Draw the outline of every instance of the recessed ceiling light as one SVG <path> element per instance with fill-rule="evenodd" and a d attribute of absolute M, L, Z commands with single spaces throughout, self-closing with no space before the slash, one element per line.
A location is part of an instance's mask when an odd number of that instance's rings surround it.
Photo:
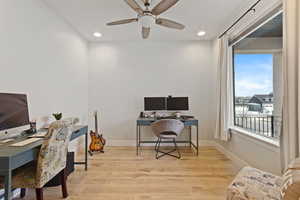
<path fill-rule="evenodd" d="M 102 34 L 98 32 L 96 32 L 93 34 L 95 37 L 99 37 L 98 38 L 102 36 Z"/>
<path fill-rule="evenodd" d="M 199 36 L 203 36 L 207 33 L 204 31 L 200 31 L 196 34 Z"/>

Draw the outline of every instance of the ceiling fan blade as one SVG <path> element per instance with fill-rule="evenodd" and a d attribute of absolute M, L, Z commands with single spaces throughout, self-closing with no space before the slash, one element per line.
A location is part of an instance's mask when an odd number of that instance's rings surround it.
<path fill-rule="evenodd" d="M 175 22 L 174 21 L 162 18 L 158 18 L 157 20 L 156 18 L 156 24 L 170 28 L 182 30 L 186 27 L 185 26 L 179 23 Z"/>
<path fill-rule="evenodd" d="M 136 18 L 132 18 L 134 19 L 127 19 L 111 22 L 106 24 L 109 26 L 114 25 L 128 24 L 129 23 L 136 22 L 139 20 Z"/>
<path fill-rule="evenodd" d="M 179 0 L 162 0 L 159 4 L 154 7 L 152 11 L 152 14 L 157 16 L 158 15 L 159 15 L 167 10 L 176 4 Z"/>
<path fill-rule="evenodd" d="M 125 0 L 126 3 L 136 12 L 141 15 L 143 15 L 143 10 L 138 3 L 134 0 Z"/>
<path fill-rule="evenodd" d="M 142 35 L 143 39 L 147 39 L 149 37 L 150 33 L 150 28 L 148 28 L 142 27 Z"/>

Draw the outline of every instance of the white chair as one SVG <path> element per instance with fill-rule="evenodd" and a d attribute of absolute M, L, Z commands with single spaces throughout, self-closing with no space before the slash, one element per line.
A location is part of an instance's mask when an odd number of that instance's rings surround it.
<path fill-rule="evenodd" d="M 158 159 L 166 155 L 167 155 L 180 159 L 181 155 L 176 142 L 176 138 L 180 135 L 184 128 L 184 124 L 180 120 L 170 119 L 162 119 L 164 120 L 159 120 L 155 122 L 151 125 L 153 133 L 158 137 L 155 147 L 156 155 L 156 159 Z M 174 145 L 174 149 L 170 151 L 166 152 L 161 151 L 160 148 L 161 144 L 164 140 L 171 140 Z M 174 152 L 177 151 L 178 155 L 178 156 L 172 154 L 170 154 Z"/>

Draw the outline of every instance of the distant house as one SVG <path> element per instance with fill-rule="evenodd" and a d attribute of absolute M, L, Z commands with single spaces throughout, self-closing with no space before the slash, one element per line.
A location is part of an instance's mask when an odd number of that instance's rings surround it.
<path fill-rule="evenodd" d="M 265 104 L 273 104 L 274 100 L 273 93 L 268 94 L 264 95 L 266 94 L 256 95 L 254 95 L 249 101 L 249 103 L 261 104 L 259 105 L 263 106 Z"/>
<path fill-rule="evenodd" d="M 248 104 L 249 106 L 249 111 L 258 111 L 262 112 L 266 107 L 271 106 L 273 105 L 274 99 L 273 93 L 269 93 L 271 94 L 263 94 L 255 95 L 250 99 Z"/>

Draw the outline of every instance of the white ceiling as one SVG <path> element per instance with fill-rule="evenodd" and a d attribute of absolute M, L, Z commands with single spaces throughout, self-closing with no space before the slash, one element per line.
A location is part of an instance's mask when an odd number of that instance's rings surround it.
<path fill-rule="evenodd" d="M 90 41 L 116 41 L 137 40 L 141 40 L 141 31 L 136 23 L 111 27 L 104 25 L 108 22 L 116 20 L 136 17 L 136 13 L 122 0 L 44 0 L 55 12 L 66 20 L 70 24 L 85 38 Z M 186 29 L 182 31 L 164 28 L 160 26 L 154 25 L 151 31 L 150 40 L 188 40 L 211 39 L 215 38 L 218 34 L 227 28 L 239 14 L 246 10 L 255 0 L 182 0 L 169 10 L 160 16 L 182 23 L 186 25 Z M 204 30 L 208 33 L 205 37 L 200 38 L 196 35 L 199 30 Z M 102 33 L 104 36 L 98 39 L 93 36 L 93 32 L 97 31 Z M 161 0 L 152 0 L 152 5 L 156 4 Z M 141 4 L 142 0 L 135 0 Z"/>

